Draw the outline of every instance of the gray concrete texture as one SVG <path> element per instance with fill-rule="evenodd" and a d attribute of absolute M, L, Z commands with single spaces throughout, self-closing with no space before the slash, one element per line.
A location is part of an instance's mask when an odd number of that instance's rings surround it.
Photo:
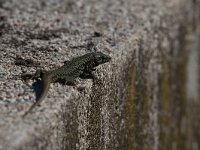
<path fill-rule="evenodd" d="M 89 0 L 0 0 L 0 150 L 59 150 L 90 149 L 115 150 L 119 149 L 150 150 L 200 150 L 200 132 L 199 128 L 200 122 L 200 100 L 199 96 L 200 82 L 199 76 L 200 72 L 200 4 L 199 0 L 150 0 L 104 0 L 100 1 Z M 57 83 L 52 84 L 49 93 L 40 106 L 24 119 L 21 117 L 35 101 L 35 93 L 33 89 L 35 81 L 31 80 L 23 81 L 20 76 L 24 73 L 32 73 L 39 68 L 49 70 L 62 65 L 64 61 L 94 51 L 100 51 L 111 56 L 113 61 L 98 67 L 94 73 L 98 79 L 94 81 L 90 80 L 76 79 L 76 86 L 68 86 Z"/>

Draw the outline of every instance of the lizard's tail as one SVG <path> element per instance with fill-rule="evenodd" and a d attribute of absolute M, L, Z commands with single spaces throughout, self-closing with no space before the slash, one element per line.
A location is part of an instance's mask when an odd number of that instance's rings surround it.
<path fill-rule="evenodd" d="M 42 79 L 42 90 L 38 97 L 36 97 L 36 102 L 30 107 L 28 111 L 26 111 L 22 117 L 23 117 L 23 118 L 27 116 L 27 114 L 28 114 L 37 106 L 38 106 L 45 97 L 47 94 L 50 87 L 50 77 L 48 76 L 44 77 Z"/>

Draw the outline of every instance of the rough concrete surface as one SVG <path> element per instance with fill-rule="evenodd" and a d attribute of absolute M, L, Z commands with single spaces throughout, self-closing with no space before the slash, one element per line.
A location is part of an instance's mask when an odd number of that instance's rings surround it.
<path fill-rule="evenodd" d="M 191 1 L 183 0 L 153 0 L 149 1 L 141 0 L 104 0 L 100 1 L 90 0 L 11 0 L 0 0 L 0 150 L 47 150 L 102 149 L 107 150 L 116 149 L 156 150 L 160 149 L 167 150 L 200 150 L 200 132 L 199 128 L 200 120 L 200 97 L 199 93 L 200 85 L 200 64 L 200 2 L 196 0 Z M 95 74 L 98 79 L 94 81 L 78 79 L 76 86 L 68 86 L 57 83 L 52 84 L 48 95 L 41 104 L 25 120 L 21 117 L 35 101 L 35 90 L 39 88 L 34 80 L 23 81 L 20 76 L 24 73 L 33 73 L 36 69 L 41 68 L 49 70 L 62 65 L 65 61 L 92 51 L 101 51 L 111 56 L 112 61 L 98 67 Z"/>

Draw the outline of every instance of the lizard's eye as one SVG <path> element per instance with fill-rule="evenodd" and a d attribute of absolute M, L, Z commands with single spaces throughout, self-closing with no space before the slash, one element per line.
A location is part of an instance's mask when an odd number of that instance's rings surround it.
<path fill-rule="evenodd" d="M 96 61 L 99 63 L 101 63 L 103 58 L 99 55 L 97 56 L 96 57 Z"/>
<path fill-rule="evenodd" d="M 105 63 L 111 60 L 111 57 L 100 52 L 97 52 L 95 58 L 96 62 L 99 64 Z"/>

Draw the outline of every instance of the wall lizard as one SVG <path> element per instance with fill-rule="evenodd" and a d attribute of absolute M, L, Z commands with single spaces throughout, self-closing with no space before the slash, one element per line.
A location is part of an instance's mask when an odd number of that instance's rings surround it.
<path fill-rule="evenodd" d="M 40 95 L 36 98 L 36 102 L 30 107 L 28 111 L 27 110 L 23 116 L 24 117 L 33 110 L 36 106 L 40 104 L 47 94 L 50 86 L 50 83 L 61 81 L 61 80 L 65 82 L 65 83 L 69 82 L 73 82 L 75 78 L 79 77 L 82 78 L 90 78 L 94 79 L 94 75 L 93 75 L 92 71 L 94 71 L 97 66 L 104 63 L 109 62 L 111 59 L 111 57 L 102 53 L 103 52 L 91 52 L 93 53 L 89 53 L 82 56 L 73 58 L 71 61 L 66 61 L 65 60 L 64 65 L 57 69 L 48 71 L 44 70 L 38 70 L 32 75 L 31 76 L 32 79 L 36 79 L 41 78 L 42 86 L 42 91 Z"/>

